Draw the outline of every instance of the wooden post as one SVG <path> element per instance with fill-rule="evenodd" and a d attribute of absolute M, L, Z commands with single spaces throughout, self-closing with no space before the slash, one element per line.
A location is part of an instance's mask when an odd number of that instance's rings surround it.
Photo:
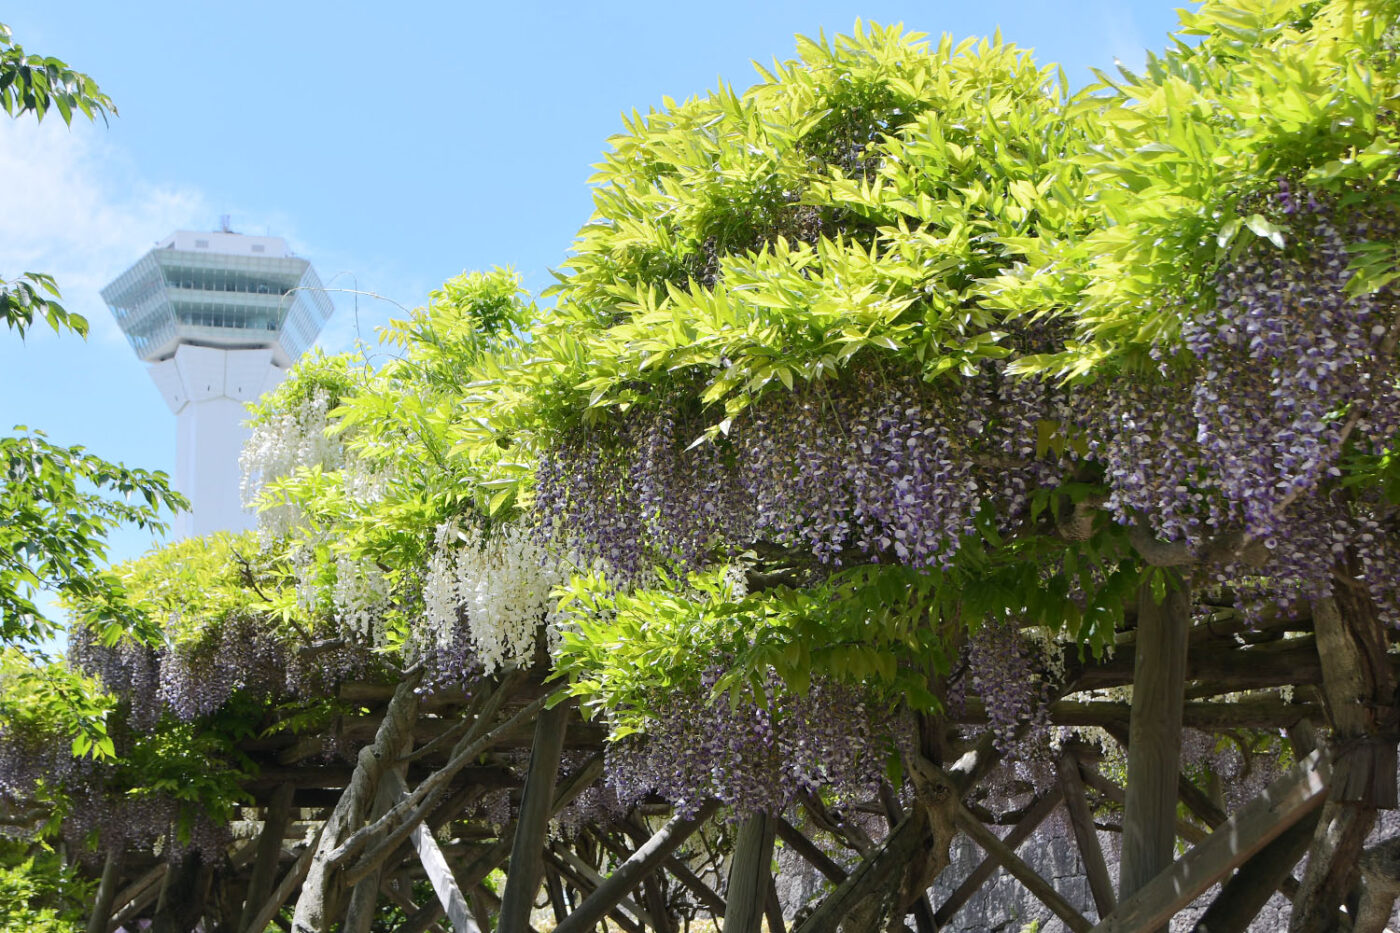
<path fill-rule="evenodd" d="M 1127 899 L 1173 863 L 1182 715 L 1190 617 L 1190 596 L 1187 584 L 1179 574 L 1156 567 L 1153 572 L 1167 576 L 1166 591 L 1160 603 L 1155 599 L 1150 582 L 1139 588 L 1133 690 L 1127 757 L 1127 782 L 1120 871 L 1120 898 Z"/>
<path fill-rule="evenodd" d="M 711 817 L 719 805 L 713 801 L 708 801 L 693 815 L 686 817 L 675 815 L 607 877 L 556 927 L 555 933 L 585 933 L 612 910 L 646 875 L 662 863 Z"/>
<path fill-rule="evenodd" d="M 1060 755 L 1057 763 L 1058 779 L 1094 901 L 1100 919 L 1111 914 L 1116 904 L 1112 883 L 1087 801 L 1077 758 L 1068 750 Z"/>
<path fill-rule="evenodd" d="M 274 884 L 281 855 L 286 827 L 290 815 L 294 792 L 294 787 L 288 783 L 277 787 L 264 813 L 263 826 L 258 838 L 256 852 L 244 902 L 237 929 L 242 930 L 247 928 L 257 910 L 266 901 Z"/>
<path fill-rule="evenodd" d="M 120 845 L 108 851 L 96 896 L 94 907 L 86 926 L 86 933 L 106 933 L 107 925 L 112 914 L 121 872 L 121 854 Z"/>
<path fill-rule="evenodd" d="M 741 823 L 736 838 L 728 879 L 724 933 L 760 933 L 767 894 L 774 834 L 773 820 L 764 813 L 755 813 Z"/>
<path fill-rule="evenodd" d="M 1335 597 L 1317 598 L 1311 606 L 1323 676 L 1322 690 L 1333 729 L 1336 774 L 1334 792 L 1324 807 L 1290 920 L 1290 931 L 1329 929 L 1340 905 L 1360 880 L 1359 865 L 1366 838 L 1374 824 L 1377 808 L 1396 807 L 1395 680 L 1386 655 L 1387 638 L 1365 593 L 1353 591 L 1354 581 L 1339 579 L 1334 584 Z"/>
<path fill-rule="evenodd" d="M 525 933 L 544 868 L 543 855 L 567 720 L 570 710 L 567 704 L 562 703 L 542 712 L 537 720 L 534 742 L 524 787 L 498 924 L 499 933 Z"/>

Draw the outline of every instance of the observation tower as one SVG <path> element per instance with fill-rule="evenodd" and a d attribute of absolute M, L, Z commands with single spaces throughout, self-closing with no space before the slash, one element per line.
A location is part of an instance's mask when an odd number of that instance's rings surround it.
<path fill-rule="evenodd" d="M 277 386 L 293 362 L 310 346 L 333 310 L 309 261 L 293 255 L 282 238 L 247 236 L 230 231 L 225 218 L 221 232 L 175 231 L 102 290 L 102 295 L 138 357 L 150 365 L 150 374 L 177 420 L 176 486 L 190 500 L 191 510 L 176 517 L 175 530 L 178 538 L 253 527 L 253 516 L 241 508 L 239 453 L 248 436 L 246 404 Z"/>

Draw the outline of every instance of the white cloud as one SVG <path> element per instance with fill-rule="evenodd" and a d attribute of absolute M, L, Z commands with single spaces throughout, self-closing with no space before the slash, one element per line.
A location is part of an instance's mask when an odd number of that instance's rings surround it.
<path fill-rule="evenodd" d="M 70 129 L 53 117 L 39 124 L 27 118 L 18 120 L 0 119 L 0 177 L 6 180 L 0 217 L 0 276 L 7 277 L 26 271 L 46 272 L 56 277 L 67 307 L 89 318 L 94 339 L 117 341 L 122 339 L 98 292 L 155 241 L 176 229 L 209 226 L 211 211 L 203 194 L 193 188 L 153 183 L 142 177 L 125 153 L 109 140 L 105 127 L 77 123 Z"/>

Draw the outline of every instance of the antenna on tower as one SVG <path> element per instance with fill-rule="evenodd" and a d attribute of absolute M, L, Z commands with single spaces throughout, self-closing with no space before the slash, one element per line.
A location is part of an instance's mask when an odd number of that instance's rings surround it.
<path fill-rule="evenodd" d="M 231 226 L 231 214 L 222 214 L 220 217 L 220 228 L 222 233 L 233 233 Z"/>

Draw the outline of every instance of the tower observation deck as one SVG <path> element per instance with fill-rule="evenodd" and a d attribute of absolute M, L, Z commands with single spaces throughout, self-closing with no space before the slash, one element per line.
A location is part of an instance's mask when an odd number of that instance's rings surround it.
<path fill-rule="evenodd" d="M 191 500 L 191 511 L 177 517 L 175 531 L 181 537 L 251 527 L 253 519 L 240 505 L 238 456 L 248 435 L 245 404 L 278 385 L 288 369 L 315 339 L 333 309 L 310 262 L 292 254 L 282 238 L 246 236 L 226 230 L 210 233 L 182 231 L 170 235 L 102 290 L 102 295 L 139 358 L 150 364 L 150 374 L 177 420 L 176 486 Z"/>

